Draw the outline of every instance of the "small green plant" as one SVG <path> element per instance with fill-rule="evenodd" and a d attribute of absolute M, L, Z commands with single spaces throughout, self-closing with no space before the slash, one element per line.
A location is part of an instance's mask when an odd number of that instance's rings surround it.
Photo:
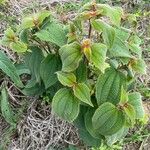
<path fill-rule="evenodd" d="M 0 5 L 4 5 L 7 1 L 8 0 L 0 0 Z"/>
<path fill-rule="evenodd" d="M 44 98 L 51 106 L 54 114 L 69 122 L 71 122 L 77 127 L 81 138 L 87 146 L 99 147 L 101 145 L 101 141 L 105 141 L 109 146 L 113 144 L 119 139 L 123 138 L 127 133 L 129 128 L 134 126 L 137 120 L 141 120 L 145 117 L 140 93 L 136 92 L 132 88 L 133 81 L 136 79 L 136 73 L 146 74 L 146 66 L 144 61 L 142 58 L 142 51 L 140 47 L 141 40 L 136 33 L 136 29 L 137 25 L 136 18 L 133 14 L 125 14 L 121 8 L 111 6 L 104 4 L 99 4 L 92 2 L 84 5 L 79 12 L 73 21 L 66 25 L 61 24 L 51 15 L 49 11 L 43 11 L 24 18 L 20 27 L 16 33 L 11 29 L 7 29 L 1 43 L 6 46 L 10 47 L 13 51 L 23 56 L 23 61 L 19 65 L 21 69 L 17 67 L 0 51 L 0 67 L 12 80 L 16 86 L 20 87 L 23 94 L 30 96 L 36 95 Z M 23 84 L 19 75 L 24 74 L 25 73 L 29 74 L 31 78 L 27 83 Z"/>

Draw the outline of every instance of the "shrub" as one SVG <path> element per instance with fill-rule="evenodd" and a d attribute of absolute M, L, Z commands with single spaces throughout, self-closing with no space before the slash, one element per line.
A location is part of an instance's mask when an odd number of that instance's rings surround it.
<path fill-rule="evenodd" d="M 93 146 L 97 147 L 101 145 L 101 140 L 105 140 L 109 146 L 114 143 L 119 139 L 125 136 L 129 128 L 133 126 L 137 121 L 143 119 L 144 113 L 140 94 L 133 89 L 137 73 L 146 74 L 146 66 L 144 61 L 142 58 L 141 41 L 136 32 L 137 25 L 136 18 L 133 14 L 125 14 L 121 8 L 114 7 L 104 4 L 97 4 L 93 2 L 84 5 L 79 11 L 75 19 L 66 25 L 62 24 L 52 16 L 50 12 L 46 10 L 30 16 L 23 18 L 22 22 L 17 32 L 14 32 L 11 28 L 7 29 L 1 43 L 16 52 L 23 57 L 23 62 L 16 65 L 9 60 L 4 53 L 0 52 L 0 68 L 9 76 L 16 86 L 20 87 L 23 94 L 30 96 L 38 95 L 47 101 L 51 106 L 54 113 L 63 119 L 73 123 L 78 129 L 81 139 L 89 146 Z M 23 84 L 19 76 L 23 74 L 29 74 L 31 77 L 29 81 L 25 84 Z M 4 115 L 7 115 L 7 111 Z"/>

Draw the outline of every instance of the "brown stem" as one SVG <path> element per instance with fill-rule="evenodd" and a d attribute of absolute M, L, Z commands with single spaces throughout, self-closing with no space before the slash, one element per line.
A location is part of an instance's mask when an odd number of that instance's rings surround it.
<path fill-rule="evenodd" d="M 89 31 L 88 36 L 89 40 L 91 37 L 92 26 L 91 25 L 90 18 L 89 20 Z"/>
<path fill-rule="evenodd" d="M 46 46 L 37 40 L 38 39 L 33 38 L 33 40 L 39 44 L 39 45 L 43 47 L 44 50 L 48 53 L 50 52 L 44 47 Z"/>

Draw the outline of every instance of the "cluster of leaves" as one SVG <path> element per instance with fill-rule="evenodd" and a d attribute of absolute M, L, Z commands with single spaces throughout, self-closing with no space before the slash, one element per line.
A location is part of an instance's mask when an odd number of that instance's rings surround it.
<path fill-rule="evenodd" d="M 133 126 L 136 122 L 136 120 L 141 120 L 145 117 L 140 93 L 136 92 L 133 92 L 132 85 L 136 77 L 136 73 L 146 74 L 146 66 L 144 61 L 142 58 L 142 51 L 140 47 L 141 40 L 136 34 L 136 17 L 131 14 L 125 14 L 121 8 L 114 7 L 104 4 L 98 4 L 94 2 L 86 4 L 82 7 L 74 20 L 65 26 L 53 18 L 49 11 L 44 11 L 24 18 L 18 32 L 14 33 L 10 28 L 6 31 L 1 43 L 6 46 L 10 47 L 13 51 L 23 56 L 23 62 L 14 65 L 1 51 L 0 56 L 0 67 L 12 80 L 16 86 L 20 87 L 23 94 L 32 96 L 37 95 L 44 97 L 46 96 L 47 102 L 52 103 L 52 109 L 54 113 L 63 119 L 74 123 L 78 128 L 81 139 L 89 146 L 93 146 L 97 147 L 101 145 L 101 140 L 106 140 L 108 145 L 115 143 L 119 139 L 125 136 L 129 128 Z M 29 74 L 31 78 L 27 83 L 23 84 L 20 78 L 20 74 Z"/>

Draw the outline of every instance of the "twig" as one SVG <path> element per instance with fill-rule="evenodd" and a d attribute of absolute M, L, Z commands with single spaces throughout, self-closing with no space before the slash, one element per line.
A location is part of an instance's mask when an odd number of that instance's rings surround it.
<path fill-rule="evenodd" d="M 88 36 L 89 40 L 91 37 L 92 28 L 91 23 L 89 18 L 89 31 Z"/>

